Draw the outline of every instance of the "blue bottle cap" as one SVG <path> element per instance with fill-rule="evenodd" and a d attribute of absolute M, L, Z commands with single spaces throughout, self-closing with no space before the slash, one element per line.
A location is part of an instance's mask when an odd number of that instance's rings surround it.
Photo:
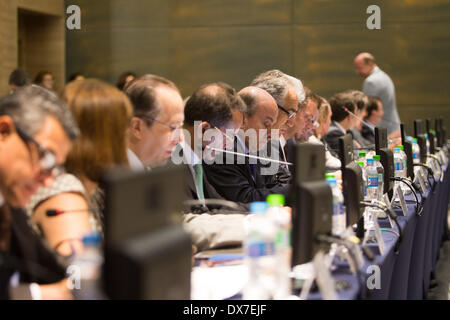
<path fill-rule="evenodd" d="M 367 164 L 373 164 L 374 162 L 373 158 L 369 158 L 368 160 L 367 158 Z"/>
<path fill-rule="evenodd" d="M 101 237 L 99 232 L 92 232 L 88 234 L 84 236 L 83 235 L 82 241 L 84 246 L 96 246 L 100 244 Z"/>
<path fill-rule="evenodd" d="M 337 182 L 336 178 L 327 178 L 326 180 L 329 185 L 331 186 L 335 186 L 337 183 Z"/>
<path fill-rule="evenodd" d="M 266 212 L 268 208 L 268 204 L 267 203 L 262 201 L 257 201 L 259 202 L 252 202 L 250 205 L 250 212 L 253 213 L 264 213 Z"/>
<path fill-rule="evenodd" d="M 398 148 L 394 148 L 393 150 L 394 152 L 398 152 L 401 150 Z"/>

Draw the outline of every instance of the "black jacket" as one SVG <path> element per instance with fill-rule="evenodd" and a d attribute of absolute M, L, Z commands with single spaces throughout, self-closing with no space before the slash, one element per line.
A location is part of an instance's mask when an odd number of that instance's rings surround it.
<path fill-rule="evenodd" d="M 290 185 L 277 182 L 275 176 L 263 176 L 261 173 L 262 167 L 261 163 L 254 163 L 254 159 L 250 160 L 249 158 L 245 157 L 227 154 L 222 154 L 217 157 L 221 157 L 222 164 L 215 163 L 203 166 L 209 181 L 219 194 L 228 200 L 237 202 L 248 203 L 256 201 L 265 201 L 268 194 L 282 194 L 287 195 L 290 190 Z M 235 142 L 235 150 L 241 151 L 237 146 L 237 142 Z"/>
<path fill-rule="evenodd" d="M 361 133 L 361 134 L 368 142 L 369 140 L 371 144 L 375 144 L 375 134 L 373 130 L 367 126 L 365 125 L 364 124 Z"/>
<path fill-rule="evenodd" d="M 39 284 L 49 284 L 61 281 L 66 275 L 66 265 L 65 261 L 43 242 L 40 236 L 36 234 L 29 224 L 28 218 L 25 212 L 21 209 L 10 209 L 11 226 L 10 247 L 8 251 L 2 253 L 0 264 L 0 299 L 8 299 L 8 294 L 9 280 L 12 274 L 18 271 L 20 275 L 20 283 L 30 283 L 35 282 Z"/>
<path fill-rule="evenodd" d="M 182 164 L 186 167 L 184 180 L 186 186 L 187 198 L 190 200 L 199 200 L 198 198 L 197 189 L 195 184 L 195 180 L 192 172 L 194 172 L 193 168 L 191 164 Z M 204 173 L 203 176 L 203 191 L 205 199 L 214 199 L 225 200 L 216 190 L 212 184 L 208 180 L 207 175 L 205 171 L 205 165 L 203 164 Z M 207 205 L 205 206 L 199 205 L 197 206 L 192 206 L 191 210 L 197 213 L 212 213 L 211 210 L 216 210 L 225 209 L 220 205 Z M 249 211 L 249 206 L 241 203 L 236 203 L 240 211 L 245 212 Z M 183 150 L 179 144 L 174 151 L 179 152 L 179 156 L 183 157 Z M 227 210 L 232 208 L 226 208 Z"/>

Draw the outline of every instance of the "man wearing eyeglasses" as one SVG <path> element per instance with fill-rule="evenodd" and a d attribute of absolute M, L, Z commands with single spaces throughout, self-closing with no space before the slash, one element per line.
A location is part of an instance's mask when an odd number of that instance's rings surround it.
<path fill-rule="evenodd" d="M 318 127 L 318 119 L 319 109 L 321 101 L 319 97 L 315 94 L 308 88 L 305 87 L 305 91 L 306 97 L 305 102 L 301 107 L 300 111 L 297 115 L 295 119 L 293 127 L 286 127 L 284 131 L 286 139 L 290 139 L 295 138 L 296 141 L 303 143 L 308 141 L 309 137 L 313 135 L 316 131 Z"/>
<path fill-rule="evenodd" d="M 274 182 L 262 175 L 261 164 L 257 159 L 252 157 L 256 156 L 257 152 L 266 147 L 267 141 L 272 138 L 271 131 L 278 118 L 279 109 L 275 100 L 267 91 L 257 87 L 246 87 L 239 92 L 239 96 L 243 99 L 247 106 L 244 116 L 242 131 L 236 138 L 234 149 L 238 154 L 227 154 L 222 162 L 217 162 L 213 164 L 205 166 L 205 171 L 209 180 L 216 190 L 227 200 L 242 203 L 249 203 L 255 201 L 265 201 L 268 194 L 277 193 L 287 194 L 290 186 Z"/>
<path fill-rule="evenodd" d="M 184 119 L 184 111 L 183 101 L 179 91 L 173 82 L 161 77 L 153 75 L 145 75 L 129 84 L 125 90 L 133 105 L 134 115 L 131 121 L 127 139 L 128 147 L 127 153 L 130 165 L 133 170 L 141 170 L 166 164 L 170 158 L 176 146 L 182 139 L 182 127 Z"/>
<path fill-rule="evenodd" d="M 41 299 L 56 299 L 71 298 L 65 279 L 65 266 L 59 263 L 56 257 L 41 241 L 28 224 L 28 218 L 22 209 L 41 185 L 49 186 L 62 167 L 74 139 L 78 136 L 79 132 L 70 112 L 58 99 L 44 89 L 36 87 L 29 87 L 0 99 L 0 252 L 4 256 L 0 265 L 0 298 Z M 29 285 L 19 285 L 19 283 L 32 283 Z M 12 278 L 16 280 L 9 283 Z"/>

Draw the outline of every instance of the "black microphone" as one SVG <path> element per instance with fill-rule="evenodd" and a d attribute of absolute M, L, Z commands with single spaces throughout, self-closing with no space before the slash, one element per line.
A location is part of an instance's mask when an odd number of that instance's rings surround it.
<path fill-rule="evenodd" d="M 49 217 L 55 217 L 66 213 L 83 212 L 90 212 L 95 210 L 93 208 L 89 208 L 87 209 L 69 210 L 51 209 L 46 210 L 46 216 Z"/>

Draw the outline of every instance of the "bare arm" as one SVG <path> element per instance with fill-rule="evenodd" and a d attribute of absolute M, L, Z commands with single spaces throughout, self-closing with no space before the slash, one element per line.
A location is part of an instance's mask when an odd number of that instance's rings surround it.
<path fill-rule="evenodd" d="M 32 219 L 42 229 L 44 237 L 52 248 L 56 249 L 61 255 L 68 255 L 72 254 L 74 250 L 78 252 L 82 250 L 81 237 L 92 230 L 89 221 L 88 203 L 82 195 L 75 193 L 61 193 L 50 198 L 44 201 L 35 208 Z M 46 217 L 46 211 L 50 209 L 69 210 L 78 210 L 75 212 L 69 212 L 53 217 Z"/>

